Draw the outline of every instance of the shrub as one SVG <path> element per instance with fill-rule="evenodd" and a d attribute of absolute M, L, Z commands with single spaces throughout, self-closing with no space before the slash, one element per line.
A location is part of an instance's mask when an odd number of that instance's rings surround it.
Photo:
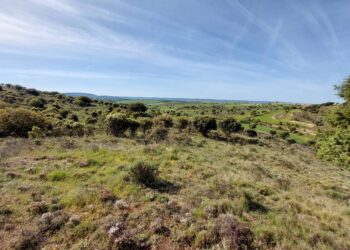
<path fill-rule="evenodd" d="M 92 102 L 92 100 L 88 97 L 84 96 L 80 96 L 76 98 L 76 104 L 82 107 L 90 106 Z"/>
<path fill-rule="evenodd" d="M 224 214 L 219 216 L 215 221 L 213 230 L 215 235 L 222 240 L 226 240 L 228 244 L 229 249 L 253 249 L 254 235 L 252 231 L 246 226 L 240 223 L 237 218 L 232 215 Z"/>
<path fill-rule="evenodd" d="M 72 121 L 78 122 L 79 120 L 78 116 L 75 114 L 71 114 L 69 117 L 69 119 L 74 120 Z"/>
<path fill-rule="evenodd" d="M 199 116 L 201 117 L 196 117 L 193 123 L 194 126 L 196 130 L 200 132 L 203 136 L 207 136 L 207 134 L 210 130 L 214 130 L 217 129 L 217 123 L 215 118 L 207 116 Z"/>
<path fill-rule="evenodd" d="M 250 125 L 249 123 L 249 128 L 252 129 L 256 129 L 257 125 L 256 123 L 251 123 Z"/>
<path fill-rule="evenodd" d="M 63 118 L 67 118 L 68 117 L 69 111 L 67 110 L 62 110 L 60 113 L 61 117 Z"/>
<path fill-rule="evenodd" d="M 60 130 L 58 134 L 59 135 L 76 136 L 81 137 L 85 135 L 84 125 L 78 122 L 70 121 L 72 120 L 67 120 L 61 125 Z"/>
<path fill-rule="evenodd" d="M 147 106 L 146 108 L 145 104 L 141 103 L 132 103 L 134 104 L 130 104 L 128 107 L 128 109 L 132 112 L 137 112 L 142 113 L 147 111 Z"/>
<path fill-rule="evenodd" d="M 35 126 L 41 129 L 46 129 L 46 122 L 43 116 L 35 112 L 21 108 L 17 109 L 7 108 L 0 111 L 0 136 L 12 136 L 27 137 L 30 130 Z"/>
<path fill-rule="evenodd" d="M 348 129 L 337 128 L 335 132 L 325 132 L 318 134 L 316 142 L 316 147 L 318 156 L 323 159 L 334 163 L 341 166 L 350 167 L 350 130 Z"/>
<path fill-rule="evenodd" d="M 13 249 L 18 250 L 33 249 L 37 249 L 40 241 L 40 236 L 37 229 L 36 228 L 31 230 L 27 229 L 23 229 L 20 231 L 20 235 L 18 237 L 15 241 L 13 245 Z"/>
<path fill-rule="evenodd" d="M 29 138 L 33 139 L 42 138 L 44 137 L 44 134 L 40 128 L 36 126 L 33 126 L 32 129 L 32 131 L 29 131 L 28 134 Z"/>
<path fill-rule="evenodd" d="M 247 131 L 246 129 L 246 134 L 250 137 L 256 137 L 257 136 L 257 132 L 256 131 L 252 129 L 248 129 Z"/>
<path fill-rule="evenodd" d="M 144 185 L 148 187 L 152 187 L 156 184 L 159 171 L 158 172 L 158 167 L 152 164 L 144 162 L 140 161 L 142 162 L 138 162 L 132 166 L 129 173 L 131 178 L 136 182 Z"/>
<path fill-rule="evenodd" d="M 146 118 L 142 119 L 139 121 L 141 130 L 142 130 L 143 134 L 147 134 L 145 133 L 152 128 L 153 124 L 152 120 L 149 118 Z"/>
<path fill-rule="evenodd" d="M 84 136 L 85 132 L 84 129 L 84 125 L 78 122 L 74 122 L 71 127 L 71 134 L 72 136 L 76 136 L 80 137 Z"/>
<path fill-rule="evenodd" d="M 181 118 L 178 118 L 176 125 L 176 127 L 177 127 L 179 131 L 181 131 L 189 127 L 190 123 L 190 122 L 187 118 L 183 117 L 179 117 Z"/>
<path fill-rule="evenodd" d="M 169 128 L 173 126 L 173 120 L 171 116 L 169 115 L 163 115 L 155 117 L 153 123 L 158 126 L 162 127 Z"/>
<path fill-rule="evenodd" d="M 289 138 L 286 140 L 288 144 L 295 144 L 296 143 L 295 139 Z"/>
<path fill-rule="evenodd" d="M 281 132 L 279 136 L 281 137 L 279 138 L 285 139 L 289 137 L 290 133 L 285 131 L 286 132 Z"/>
<path fill-rule="evenodd" d="M 242 130 L 242 125 L 234 119 L 232 118 L 227 118 L 219 123 L 219 125 L 221 129 L 225 134 L 227 136 L 228 136 L 233 133 L 238 132 Z"/>
<path fill-rule="evenodd" d="M 37 108 L 44 108 L 46 104 L 47 103 L 45 99 L 41 98 L 35 98 L 30 100 L 30 105 Z"/>
<path fill-rule="evenodd" d="M 96 124 L 98 120 L 96 118 L 92 117 L 89 117 L 86 119 L 86 123 L 89 124 Z"/>
<path fill-rule="evenodd" d="M 134 120 L 131 120 L 131 119 L 127 122 L 129 123 L 128 126 L 129 127 L 131 136 L 135 136 L 137 130 L 140 126 L 140 123 L 138 121 Z"/>
<path fill-rule="evenodd" d="M 14 87 L 13 85 L 14 89 L 18 90 L 18 91 L 26 89 L 22 86 L 20 85 L 14 85 Z"/>
<path fill-rule="evenodd" d="M 40 95 L 40 92 L 38 90 L 30 88 L 31 89 L 27 89 L 26 92 L 31 95 L 38 96 Z"/>
<path fill-rule="evenodd" d="M 154 128 L 153 128 L 149 136 L 150 139 L 156 142 L 158 142 L 166 140 L 168 138 L 169 130 L 167 128 L 161 127 L 156 127 Z"/>
<path fill-rule="evenodd" d="M 3 91 L 3 88 L 0 84 L 0 91 Z"/>
<path fill-rule="evenodd" d="M 57 170 L 54 171 L 50 173 L 49 173 L 47 177 L 49 181 L 62 181 L 67 178 L 67 173 L 63 171 Z"/>
<path fill-rule="evenodd" d="M 115 136 L 120 136 L 124 135 L 124 134 L 129 127 L 129 122 L 128 118 L 124 115 L 116 114 L 111 114 L 107 116 L 106 121 L 106 126 L 107 132 Z"/>
<path fill-rule="evenodd" d="M 275 136 L 277 134 L 276 130 L 270 130 L 269 134 L 270 132 L 270 135 Z"/>

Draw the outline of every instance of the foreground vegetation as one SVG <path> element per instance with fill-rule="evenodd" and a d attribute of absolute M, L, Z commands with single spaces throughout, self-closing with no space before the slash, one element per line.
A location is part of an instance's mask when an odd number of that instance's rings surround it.
<path fill-rule="evenodd" d="M 0 238 L 1 249 L 350 249 L 350 207 L 350 173 L 346 168 L 318 159 L 316 153 L 319 143 L 318 131 L 334 131 L 323 114 L 337 112 L 339 106 L 329 103 L 321 105 L 206 103 L 150 103 L 146 106 L 141 103 L 126 104 L 92 100 L 85 97 L 70 97 L 54 92 L 43 92 L 12 85 L 2 85 L 0 91 Z"/>

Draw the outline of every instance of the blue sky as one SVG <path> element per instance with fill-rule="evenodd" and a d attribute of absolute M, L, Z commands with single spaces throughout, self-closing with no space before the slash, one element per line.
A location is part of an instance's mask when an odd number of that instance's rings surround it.
<path fill-rule="evenodd" d="M 206 98 L 225 99 L 282 101 L 315 103 L 338 100 L 334 93 L 333 85 L 343 80 L 350 72 L 350 0 L 263 0 L 72 0 L 0 0 L 0 82 L 15 83 L 44 90 L 54 90 L 66 92 L 86 92 L 98 94 L 125 96 Z"/>

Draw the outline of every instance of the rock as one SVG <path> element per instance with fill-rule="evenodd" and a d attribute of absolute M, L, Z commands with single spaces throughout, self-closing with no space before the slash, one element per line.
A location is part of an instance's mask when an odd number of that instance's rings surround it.
<path fill-rule="evenodd" d="M 53 212 L 49 212 L 42 214 L 41 218 L 40 219 L 40 229 L 42 232 L 46 232 L 48 231 L 52 232 L 58 230 L 67 222 L 68 218 L 67 214 L 65 212 L 61 211 L 57 211 Z"/>
<path fill-rule="evenodd" d="M 81 220 L 80 216 L 76 215 L 71 215 L 69 219 L 69 223 L 74 226 L 78 225 L 79 223 L 80 225 Z"/>
<path fill-rule="evenodd" d="M 123 232 L 125 229 L 125 224 L 122 222 L 118 222 L 107 231 L 109 232 L 107 232 L 110 237 L 114 237 L 115 238 L 120 237 L 123 233 Z"/>
<path fill-rule="evenodd" d="M 95 206 L 92 204 L 91 204 L 87 206 L 87 209 L 91 211 L 94 211 L 95 210 Z"/>
<path fill-rule="evenodd" d="M 29 185 L 22 185 L 17 188 L 20 192 L 26 192 L 31 189 L 31 186 Z"/>
<path fill-rule="evenodd" d="M 122 200 L 117 200 L 114 204 L 115 207 L 119 209 L 127 209 L 129 208 L 129 204 L 124 200 L 120 199 Z"/>
<path fill-rule="evenodd" d="M 78 163 L 78 166 L 82 168 L 89 167 L 90 165 L 90 164 L 89 160 L 85 159 L 82 160 L 81 159 Z"/>

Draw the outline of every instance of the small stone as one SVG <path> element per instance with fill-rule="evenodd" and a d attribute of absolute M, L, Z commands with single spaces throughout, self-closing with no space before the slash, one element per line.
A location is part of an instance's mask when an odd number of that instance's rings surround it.
<path fill-rule="evenodd" d="M 78 166 L 82 168 L 84 168 L 90 166 L 90 162 L 88 160 L 84 159 L 85 160 L 81 160 L 78 162 Z"/>
<path fill-rule="evenodd" d="M 93 211 L 95 210 L 95 206 L 92 204 L 91 204 L 87 206 L 87 209 Z"/>
<path fill-rule="evenodd" d="M 69 219 L 69 223 L 74 226 L 78 225 L 79 223 L 80 225 L 81 220 L 80 216 L 76 215 L 71 215 Z"/>
<path fill-rule="evenodd" d="M 22 185 L 17 188 L 20 192 L 28 192 L 26 191 L 30 190 L 31 186 L 27 185 Z"/>
<path fill-rule="evenodd" d="M 122 222 L 118 222 L 108 230 L 108 235 L 111 237 L 117 237 L 121 235 L 125 228 L 125 226 Z"/>
<path fill-rule="evenodd" d="M 129 204 L 124 200 L 120 199 L 122 200 L 117 200 L 114 205 L 116 208 L 121 209 L 127 209 L 129 208 Z"/>
<path fill-rule="evenodd" d="M 170 201 L 168 201 L 167 204 L 167 208 L 171 210 L 176 211 L 180 210 L 181 207 L 180 207 L 176 201 L 172 200 Z"/>

